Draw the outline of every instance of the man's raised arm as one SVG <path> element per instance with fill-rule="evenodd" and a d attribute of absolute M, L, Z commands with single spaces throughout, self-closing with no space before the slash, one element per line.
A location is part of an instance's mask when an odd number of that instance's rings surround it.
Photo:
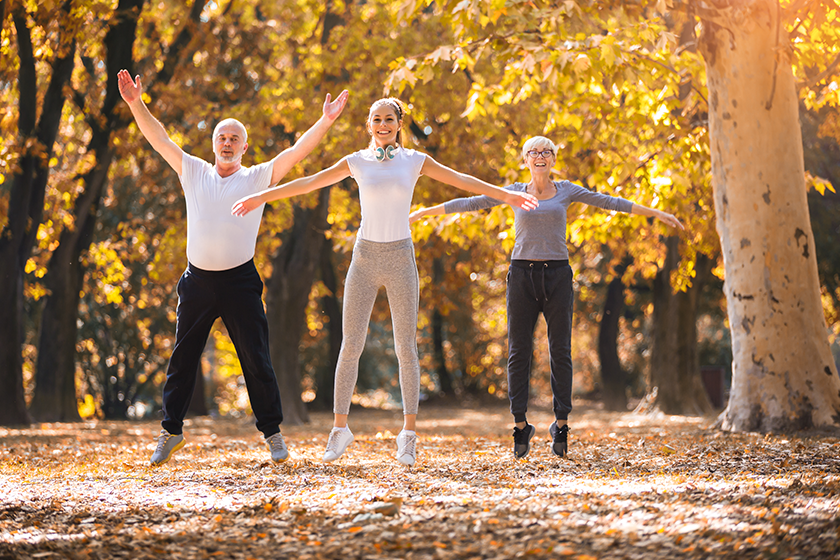
<path fill-rule="evenodd" d="M 118 72 L 118 83 L 120 94 L 128 105 L 140 130 L 151 145 L 175 171 L 180 176 L 182 169 L 183 150 L 171 140 L 161 123 L 152 115 L 142 99 L 142 87 L 139 74 L 136 78 L 136 83 L 125 69 Z"/>
<path fill-rule="evenodd" d="M 294 145 L 280 153 L 272 160 L 273 166 L 271 185 L 275 185 L 284 177 L 287 172 L 311 152 L 321 140 L 327 131 L 343 110 L 349 95 L 348 91 L 344 90 L 332 103 L 330 93 L 327 93 L 323 108 L 323 114 L 319 120 L 297 140 Z"/>

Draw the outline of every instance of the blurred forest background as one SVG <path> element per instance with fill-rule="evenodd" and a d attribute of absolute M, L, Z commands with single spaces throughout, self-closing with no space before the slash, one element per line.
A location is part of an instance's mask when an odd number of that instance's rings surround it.
<path fill-rule="evenodd" d="M 248 126 L 250 146 L 243 164 L 260 163 L 286 148 L 319 117 L 325 94 L 350 89 L 350 102 L 321 145 L 285 178 L 316 172 L 366 145 L 365 121 L 369 104 L 385 94 L 400 96 L 409 106 L 407 143 L 456 169 L 502 186 L 527 177 L 519 152 L 529 136 L 546 135 L 559 145 L 556 177 L 677 214 L 688 230 L 678 237 L 649 219 L 574 206 L 569 211 L 568 237 L 576 289 L 573 343 L 576 395 L 622 411 L 674 382 L 680 366 L 706 382 L 707 394 L 659 404 L 666 412 L 703 413 L 724 407 L 732 356 L 712 192 L 704 63 L 694 43 L 697 21 L 690 2 L 522 2 L 515 10 L 495 1 L 421 3 L 380 0 L 194 0 L 2 0 L 0 47 L 0 221 L 4 234 L 2 322 L 19 333 L 4 331 L 1 345 L 19 346 L 0 364 L 3 392 L 23 394 L 27 412 L 4 422 L 150 418 L 158 413 L 166 365 L 173 346 L 177 281 L 186 264 L 186 211 L 178 178 L 141 136 L 116 89 L 116 72 L 123 67 L 143 78 L 150 109 L 184 151 L 212 161 L 211 131 L 222 117 L 236 117 Z M 273 357 L 289 422 L 306 422 L 309 410 L 331 409 L 333 371 L 340 343 L 343 282 L 360 218 L 356 184 L 351 179 L 316 193 L 266 207 L 255 261 L 265 281 Z M 421 285 L 419 344 L 424 399 L 506 399 L 505 274 L 513 237 L 513 212 L 501 206 L 489 212 L 422 221 L 413 227 Z M 837 5 L 784 1 L 786 30 L 799 40 L 792 68 L 797 81 L 810 211 L 829 337 L 836 358 L 840 307 L 840 98 L 837 85 Z M 247 415 L 248 402 L 234 349 L 219 321 L 207 345 L 193 414 Z M 400 407 L 388 305 L 382 296 L 375 307 L 354 402 L 363 406 Z M 538 327 L 532 392 L 537 398 L 550 399 L 543 321 Z M 465 194 L 421 177 L 413 203 L 428 206 Z M 528 41 L 555 49 L 552 59 L 531 54 Z M 13 187 L 23 176 L 31 186 L 22 196 Z M 500 39 L 518 32 L 519 50 Z"/>

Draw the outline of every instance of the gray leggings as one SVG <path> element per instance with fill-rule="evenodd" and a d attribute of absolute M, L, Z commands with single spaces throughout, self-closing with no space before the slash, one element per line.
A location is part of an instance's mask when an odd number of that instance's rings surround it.
<path fill-rule="evenodd" d="M 412 240 L 408 239 L 391 242 L 374 242 L 357 238 L 349 270 L 346 277 L 343 302 L 343 339 L 335 375 L 334 414 L 348 414 L 358 374 L 359 359 L 363 351 L 371 314 L 379 288 L 384 285 L 390 306 L 404 412 L 407 415 L 417 414 L 419 399 L 420 369 L 416 341 L 417 320 L 419 301 L 419 281 Z"/>

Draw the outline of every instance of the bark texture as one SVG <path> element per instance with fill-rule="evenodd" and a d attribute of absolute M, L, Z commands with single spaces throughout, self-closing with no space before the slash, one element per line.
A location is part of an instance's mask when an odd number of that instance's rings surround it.
<path fill-rule="evenodd" d="M 713 410 L 702 380 L 697 349 L 697 332 L 696 328 L 698 297 L 711 271 L 711 260 L 698 253 L 696 267 L 697 274 L 691 287 L 683 292 L 673 292 L 670 281 L 671 272 L 679 265 L 679 238 L 670 236 L 667 240 L 667 255 L 665 263 L 654 279 L 653 344 L 651 359 L 650 386 L 657 388 L 655 407 L 667 414 L 703 415 Z"/>
<path fill-rule="evenodd" d="M 330 187 L 319 190 L 317 206 L 310 208 L 294 207 L 294 225 L 283 237 L 282 244 L 272 259 L 272 275 L 266 281 L 265 301 L 269 325 L 269 340 L 272 363 L 277 376 L 281 394 L 285 424 L 298 425 L 309 421 L 308 411 L 301 397 L 301 374 L 299 344 L 306 324 L 306 311 L 313 282 L 321 260 L 321 250 L 325 238 L 324 233 L 329 227 L 327 216 Z"/>
<path fill-rule="evenodd" d="M 797 96 L 789 57 L 789 39 L 780 21 L 780 5 L 769 0 L 755 0 L 748 2 L 732 2 L 713 16 L 706 16 L 699 46 L 706 61 L 709 93 L 710 142 L 716 214 L 725 267 L 725 286 L 733 349 L 733 380 L 729 403 L 719 420 L 722 429 L 736 431 L 777 431 L 840 426 L 840 382 L 827 339 L 827 328 L 821 304 L 813 235 L 808 212 Z"/>
<path fill-rule="evenodd" d="M 0 425 L 17 425 L 30 423 L 30 416 L 26 408 L 23 386 L 21 345 L 23 341 L 23 299 L 24 267 L 29 257 L 42 218 L 45 192 L 50 170 L 48 162 L 52 154 L 65 102 L 63 88 L 69 80 L 72 72 L 76 48 L 75 42 L 68 36 L 64 41 L 52 64 L 52 75 L 43 98 L 38 119 L 38 103 L 37 78 L 31 36 L 23 6 L 17 4 L 11 9 L 17 36 L 19 67 L 19 101 L 18 144 L 23 146 L 11 184 L 8 211 L 8 221 L 0 235 L 0 306 L 4 315 L 0 325 L 0 399 Z M 64 3 L 63 14 L 70 10 L 70 3 Z"/>
<path fill-rule="evenodd" d="M 618 354 L 618 345 L 619 321 L 624 308 L 624 284 L 622 280 L 622 276 L 631 262 L 627 259 L 615 268 L 615 276 L 608 286 L 602 318 L 600 323 L 598 349 L 601 372 L 601 384 L 602 402 L 607 410 L 627 411 L 627 372 L 622 368 Z"/>

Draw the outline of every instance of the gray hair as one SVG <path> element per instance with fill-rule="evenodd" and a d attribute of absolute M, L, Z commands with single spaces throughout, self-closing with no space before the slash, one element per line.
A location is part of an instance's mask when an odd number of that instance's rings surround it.
<path fill-rule="evenodd" d="M 232 118 L 225 118 L 217 124 L 214 129 L 212 137 L 214 142 L 219 133 L 220 129 L 224 126 L 231 124 L 235 125 L 241 129 L 243 137 L 243 143 L 247 143 L 248 135 L 247 130 L 242 122 L 236 119 Z"/>
<path fill-rule="evenodd" d="M 541 136 L 535 136 L 528 139 L 524 144 L 522 150 L 522 158 L 525 159 L 528 151 L 536 149 L 537 150 L 541 150 L 549 147 L 556 156 L 557 150 L 556 145 L 548 138 Z"/>

